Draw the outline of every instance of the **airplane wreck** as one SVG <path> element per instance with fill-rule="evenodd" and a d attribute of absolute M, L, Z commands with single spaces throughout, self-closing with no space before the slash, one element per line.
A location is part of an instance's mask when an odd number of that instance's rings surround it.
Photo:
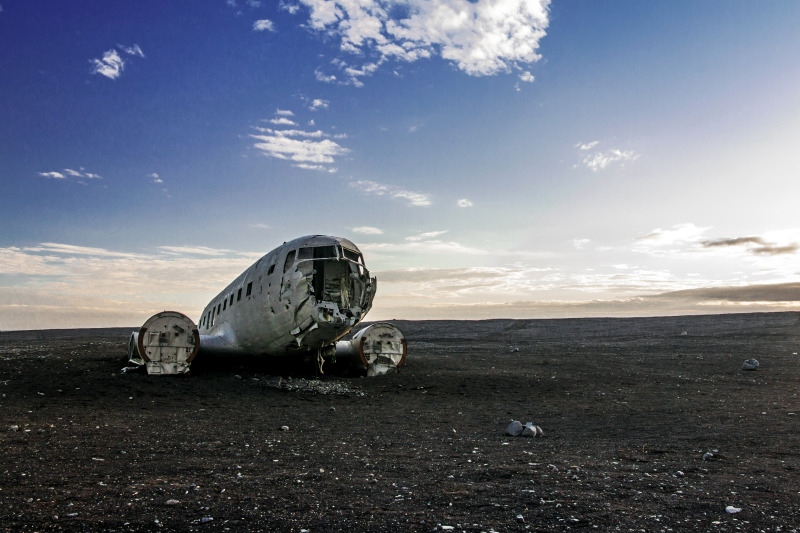
<path fill-rule="evenodd" d="M 130 362 L 146 367 L 148 374 L 180 374 L 188 372 L 193 360 L 206 354 L 243 354 L 276 357 L 295 357 L 314 360 L 321 373 L 325 362 L 349 364 L 366 371 L 367 375 L 378 375 L 397 370 L 404 364 L 407 352 L 406 341 L 401 331 L 391 323 L 375 323 L 359 331 L 349 340 L 341 341 L 364 317 L 371 307 L 377 284 L 376 278 L 370 276 L 358 247 L 346 238 L 315 235 L 299 238 L 285 243 L 259 259 L 209 302 L 196 324 L 184 314 L 174 311 L 164 311 L 151 316 L 139 330 L 131 334 L 128 346 Z"/>

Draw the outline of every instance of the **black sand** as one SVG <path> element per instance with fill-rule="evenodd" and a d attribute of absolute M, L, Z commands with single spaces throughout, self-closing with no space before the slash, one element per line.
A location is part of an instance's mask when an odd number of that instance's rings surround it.
<path fill-rule="evenodd" d="M 513 320 L 396 322 L 410 340 L 407 366 L 398 374 L 374 378 L 286 378 L 291 369 L 252 359 L 198 361 L 190 376 L 162 377 L 122 372 L 128 329 L 0 333 L 0 529 L 7 531 L 440 531 L 790 531 L 800 528 L 800 313 L 777 313 L 641 319 Z M 538 439 L 510 438 L 503 431 L 511 419 L 540 424 L 546 435 Z M 756 372 L 741 371 L 743 360 L 754 357 L 762 364 Z"/>

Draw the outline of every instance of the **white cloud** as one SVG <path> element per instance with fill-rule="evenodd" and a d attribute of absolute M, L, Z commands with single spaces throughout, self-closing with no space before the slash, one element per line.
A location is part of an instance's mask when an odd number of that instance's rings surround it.
<path fill-rule="evenodd" d="M 154 253 L 134 253 L 57 243 L 43 243 L 29 248 L 0 247 L 0 273 L 19 275 L 20 281 L 14 288 L 0 287 L 0 329 L 19 328 L 122 326 L 137 326 L 149 316 L 162 309 L 175 309 L 196 316 L 208 300 L 261 255 L 193 246 L 166 246 Z"/>
<path fill-rule="evenodd" d="M 104 53 L 102 59 L 93 59 L 89 61 L 93 66 L 91 70 L 92 74 L 99 74 L 113 80 L 118 78 L 121 74 L 126 64 L 116 49 L 110 49 Z M 129 55 L 143 58 L 145 57 L 139 45 L 135 44 L 131 47 L 127 47 L 118 45 L 123 52 Z"/>
<path fill-rule="evenodd" d="M 277 117 L 279 118 L 274 118 L 269 120 L 270 123 L 275 125 L 279 125 L 296 126 L 297 124 L 293 121 L 290 119 L 283 117 Z"/>
<path fill-rule="evenodd" d="M 254 147 L 260 150 L 268 157 L 294 161 L 300 163 L 324 164 L 334 163 L 336 156 L 347 154 L 350 150 L 329 139 L 317 140 L 301 139 L 294 139 L 286 136 L 274 134 L 275 135 L 250 135 L 259 142 L 255 143 Z"/>
<path fill-rule="evenodd" d="M 253 31 L 269 31 L 273 32 L 275 31 L 274 27 L 274 23 L 270 20 L 266 19 L 261 19 L 263 20 L 258 20 L 254 22 L 253 27 Z"/>
<path fill-rule="evenodd" d="M 684 246 L 691 244 L 698 244 L 703 238 L 703 234 L 711 228 L 698 226 L 692 223 L 684 223 L 674 225 L 669 229 L 656 228 L 649 233 L 636 239 L 637 245 L 641 248 L 648 249 L 669 247 L 673 247 L 677 245 Z"/>
<path fill-rule="evenodd" d="M 409 191 L 395 186 L 382 184 L 368 180 L 361 180 L 349 183 L 351 186 L 358 189 L 362 193 L 388 197 L 407 201 L 412 206 L 429 206 L 433 203 L 427 194 L 420 193 Z"/>
<path fill-rule="evenodd" d="M 321 99 L 313 99 L 309 107 L 310 111 L 315 111 L 321 109 L 327 109 L 329 106 L 329 101 Z"/>
<path fill-rule="evenodd" d="M 330 139 L 332 136 L 320 130 L 309 131 L 297 128 L 285 129 L 254 127 L 259 134 L 249 135 L 258 141 L 253 145 L 266 156 L 272 158 L 293 161 L 297 168 L 335 173 L 338 169 L 328 166 L 335 162 L 336 157 L 349 153 L 349 149 Z M 276 109 L 275 117 L 267 122 L 277 126 L 298 126 L 298 124 L 287 117 L 294 116 L 293 112 L 289 110 Z M 346 135 L 334 135 L 336 139 L 346 138 Z"/>
<path fill-rule="evenodd" d="M 406 241 L 415 242 L 432 239 L 442 235 L 448 233 L 449 230 L 442 230 L 436 231 L 426 232 L 411 236 L 405 238 Z"/>
<path fill-rule="evenodd" d="M 381 229 L 373 227 L 367 226 L 361 226 L 352 228 L 352 232 L 367 235 L 380 235 L 384 233 Z"/>
<path fill-rule="evenodd" d="M 119 45 L 122 50 L 129 55 L 136 56 L 144 58 L 145 56 L 142 50 L 138 44 L 134 44 L 134 45 L 130 47 L 126 47 Z"/>
<path fill-rule="evenodd" d="M 570 241 L 572 245 L 576 249 L 582 249 L 591 242 L 590 239 L 582 238 L 575 238 Z"/>
<path fill-rule="evenodd" d="M 86 184 L 85 180 L 90 179 L 103 179 L 100 175 L 86 171 L 82 166 L 79 171 L 73 170 L 75 169 L 66 168 L 61 171 L 41 172 L 38 173 L 39 175 L 47 178 L 58 179 L 78 178 L 78 183 Z"/>
<path fill-rule="evenodd" d="M 39 176 L 40 175 L 44 177 L 56 179 L 65 179 L 66 177 L 62 173 L 55 171 L 51 171 L 53 172 L 39 172 Z"/>
<path fill-rule="evenodd" d="M 582 155 L 580 162 L 594 172 L 604 169 L 618 162 L 622 167 L 626 161 L 634 161 L 639 158 L 639 154 L 637 154 L 632 150 L 609 149 L 603 152 L 599 151 Z M 579 143 L 575 146 L 582 152 L 587 152 L 599 144 L 599 140 L 584 144 Z"/>
<path fill-rule="evenodd" d="M 519 75 L 519 79 L 524 82 L 530 83 L 534 83 L 535 78 L 529 71 L 525 71 Z"/>
<path fill-rule="evenodd" d="M 160 246 L 159 249 L 169 253 L 182 254 L 188 254 L 210 256 L 220 256 L 229 255 L 236 252 L 232 250 L 226 249 L 216 249 L 203 246 Z"/>
<path fill-rule="evenodd" d="M 454 64 L 469 75 L 484 76 L 508 71 L 512 69 L 523 70 L 522 66 L 538 61 L 542 57 L 536 52 L 549 24 L 549 0 L 485 0 L 478 2 L 467 0 L 415 0 L 393 1 L 371 0 L 300 0 L 309 10 L 309 27 L 340 39 L 341 52 L 368 59 L 361 67 L 348 66 L 346 62 L 338 58 L 333 62 L 346 74 L 345 84 L 362 85 L 358 78 L 370 75 L 380 66 L 390 60 L 409 62 L 438 55 Z M 335 82 L 337 77 L 316 72 L 321 81 Z M 532 76 L 524 70 L 521 78 L 527 82 Z"/>
<path fill-rule="evenodd" d="M 457 202 L 457 206 L 463 208 L 471 207 L 473 206 L 473 202 L 467 199 L 459 199 Z"/>

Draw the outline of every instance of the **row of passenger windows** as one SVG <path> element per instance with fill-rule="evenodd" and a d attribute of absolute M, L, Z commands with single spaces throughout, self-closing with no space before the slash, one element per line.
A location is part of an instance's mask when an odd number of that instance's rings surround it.
<path fill-rule="evenodd" d="M 208 328 L 213 326 L 217 317 L 225 310 L 229 307 L 233 307 L 235 301 L 236 302 L 241 301 L 243 288 L 239 288 L 236 293 L 231 293 L 229 297 L 226 297 L 209 311 L 201 318 L 200 325 L 202 327 Z M 245 297 L 249 297 L 252 293 L 252 282 L 247 284 Z"/>

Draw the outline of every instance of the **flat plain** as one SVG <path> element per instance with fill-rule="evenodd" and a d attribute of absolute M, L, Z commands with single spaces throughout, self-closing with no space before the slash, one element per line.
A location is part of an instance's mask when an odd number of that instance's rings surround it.
<path fill-rule="evenodd" d="M 372 378 L 304 374 L 301 367 L 255 358 L 198 358 L 188 376 L 152 376 L 124 369 L 128 328 L 96 330 L 56 330 L 0 333 L 0 529 L 7 531 L 661 531 L 791 531 L 800 529 L 800 313 L 768 313 L 703 316 L 615 319 L 440 321 L 395 321 L 408 338 L 408 362 L 400 373 Z M 511 437 L 504 432 L 510 420 L 532 421 L 545 431 L 542 438 Z M 742 363 L 752 357 L 761 363 L 757 371 L 742 371 Z"/>

